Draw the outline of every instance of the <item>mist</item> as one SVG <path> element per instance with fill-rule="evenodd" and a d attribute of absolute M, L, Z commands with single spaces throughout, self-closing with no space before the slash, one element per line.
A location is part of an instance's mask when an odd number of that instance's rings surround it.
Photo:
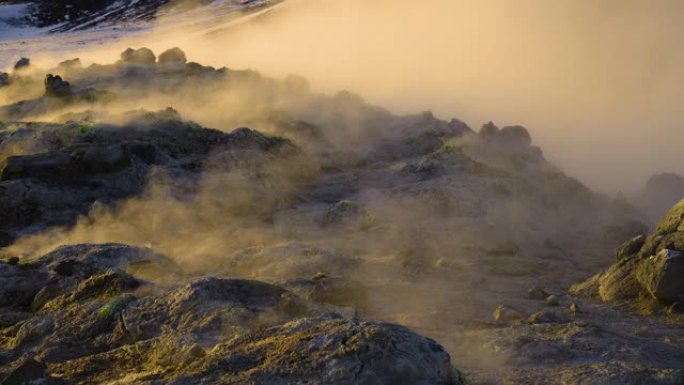
<path fill-rule="evenodd" d="M 137 43 L 158 50 L 180 45 L 197 62 L 233 68 L 251 68 L 279 78 L 295 72 L 309 79 L 315 90 L 332 93 L 346 88 L 362 95 L 369 102 L 402 113 L 430 110 L 442 118 L 458 117 L 474 127 L 491 120 L 504 124 L 523 124 L 552 161 L 593 188 L 606 193 L 636 192 L 650 175 L 659 172 L 684 173 L 678 143 L 682 138 L 681 83 L 684 78 L 684 50 L 679 39 L 684 8 L 679 1 L 663 0 L 653 2 L 608 0 L 593 2 L 526 0 L 522 1 L 490 0 L 477 2 L 429 0 L 418 5 L 408 0 L 388 1 L 292 0 L 244 20 L 212 26 L 187 25 L 179 32 L 178 20 L 159 19 L 156 30 L 100 47 L 86 48 L 79 56 L 90 61 L 113 61 L 122 47 Z"/>
<path fill-rule="evenodd" d="M 399 112 L 433 111 L 442 118 L 457 117 L 476 127 L 487 121 L 526 125 L 552 162 L 601 192 L 632 191 L 640 187 L 649 175 L 662 171 L 684 172 L 679 143 L 682 139 L 681 86 L 684 76 L 684 52 L 680 38 L 684 8 L 679 1 L 609 1 L 590 2 L 529 0 L 519 1 L 502 0 L 474 2 L 431 0 L 419 4 L 409 1 L 313 1 L 299 0 L 241 26 L 194 37 L 204 44 L 182 44 L 196 60 L 217 65 L 252 68 L 277 76 L 296 73 L 306 76 L 317 90 L 331 92 L 347 88 L 364 96 L 369 101 Z"/>

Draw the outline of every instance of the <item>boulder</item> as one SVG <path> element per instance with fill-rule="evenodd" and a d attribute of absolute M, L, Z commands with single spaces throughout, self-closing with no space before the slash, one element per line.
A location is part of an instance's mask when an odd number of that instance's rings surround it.
<path fill-rule="evenodd" d="M 159 55 L 158 62 L 161 64 L 184 64 L 187 62 L 187 58 L 184 52 L 179 48 L 175 47 L 165 51 Z"/>
<path fill-rule="evenodd" d="M 11 84 L 11 79 L 9 74 L 4 72 L 0 72 L 0 88 L 3 87 L 7 86 Z"/>
<path fill-rule="evenodd" d="M 29 67 L 31 63 L 30 59 L 25 57 L 23 58 L 22 58 L 15 63 L 14 68 L 16 70 L 20 70 Z"/>
<path fill-rule="evenodd" d="M 527 320 L 527 324 L 533 324 L 562 323 L 566 323 L 570 322 L 569 318 L 565 315 L 559 312 L 551 311 L 540 311 L 529 316 Z"/>
<path fill-rule="evenodd" d="M 131 64 L 135 64 L 148 65 L 155 64 L 156 60 L 155 54 L 150 49 L 142 47 L 144 48 L 135 49 L 129 48 L 122 52 L 121 57 L 122 62 Z"/>
<path fill-rule="evenodd" d="M 484 138 L 490 138 L 494 137 L 498 135 L 500 131 L 498 127 L 492 122 L 491 121 L 481 126 L 479 133 L 479 135 Z"/>
<path fill-rule="evenodd" d="M 73 92 L 72 92 L 70 83 L 63 80 L 60 76 L 56 75 L 48 74 L 45 80 L 45 96 L 50 97 L 67 97 L 72 96 Z"/>
<path fill-rule="evenodd" d="M 646 235 L 639 235 L 622 244 L 622 245 L 617 248 L 615 253 L 618 260 L 632 256 L 639 252 L 644 244 L 646 240 Z"/>
<path fill-rule="evenodd" d="M 187 370 L 196 374 L 192 378 L 202 377 L 206 383 L 228 383 L 242 378 L 256 379 L 257 384 L 304 383 L 313 385 L 334 384 L 394 384 L 465 385 L 462 375 L 451 367 L 449 354 L 433 340 L 418 336 L 406 328 L 392 324 L 352 321 L 333 316 L 325 316 L 317 318 L 297 320 L 256 333 L 247 335 L 217 346 L 204 360 L 196 362 Z"/>
<path fill-rule="evenodd" d="M 501 129 L 497 136 L 502 141 L 506 143 L 518 146 L 529 146 L 532 141 L 531 137 L 527 129 L 522 126 L 517 125 L 513 126 L 506 126 Z"/>
<path fill-rule="evenodd" d="M 654 233 L 648 236 L 638 236 L 627 241 L 616 250 L 618 260 L 603 272 L 582 283 L 575 285 L 569 290 L 573 293 L 596 296 L 606 302 L 616 302 L 636 304 L 648 298 L 665 305 L 670 305 L 684 301 L 684 220 L 684 201 L 681 201 L 672 208 L 658 225 Z"/>
<path fill-rule="evenodd" d="M 638 280 L 648 292 L 651 295 L 656 299 L 665 303 L 684 302 L 684 255 L 679 251 L 675 250 L 663 249 L 656 254 L 643 261 L 639 266 L 636 272 L 636 276 Z"/>

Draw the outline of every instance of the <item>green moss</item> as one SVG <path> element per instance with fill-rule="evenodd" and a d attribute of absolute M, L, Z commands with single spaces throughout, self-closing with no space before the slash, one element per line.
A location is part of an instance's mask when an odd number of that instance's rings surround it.
<path fill-rule="evenodd" d="M 88 141 L 92 140 L 99 134 L 99 128 L 87 122 L 83 122 L 78 124 L 77 129 L 80 139 Z"/>
<path fill-rule="evenodd" d="M 99 317 L 103 319 L 110 319 L 118 313 L 126 308 L 131 302 L 135 300 L 135 297 L 128 295 L 124 295 L 113 299 L 100 308 L 98 312 Z"/>

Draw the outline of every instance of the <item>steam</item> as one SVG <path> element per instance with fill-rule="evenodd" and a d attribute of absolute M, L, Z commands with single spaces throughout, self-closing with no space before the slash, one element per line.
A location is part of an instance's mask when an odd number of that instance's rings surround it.
<path fill-rule="evenodd" d="M 344 88 L 358 93 L 369 102 L 401 114 L 431 109 L 441 118 L 459 117 L 474 127 L 489 120 L 526 125 L 548 158 L 592 187 L 609 192 L 636 190 L 653 172 L 672 171 L 683 173 L 679 105 L 684 57 L 676 39 L 683 10 L 676 1 L 643 2 L 610 0 L 602 2 L 545 1 L 359 0 L 289 0 L 272 9 L 208 28 L 163 18 L 156 30 L 94 47 L 34 56 L 34 62 L 52 64 L 79 55 L 86 68 L 63 73 L 66 79 L 81 79 L 89 87 L 88 65 L 118 61 L 118 53 L 129 46 L 148 46 L 158 53 L 175 45 L 184 49 L 191 60 L 220 67 L 259 70 L 239 72 L 229 81 L 198 81 L 175 85 L 169 93 L 164 84 L 151 84 L 148 89 L 132 90 L 123 83 L 107 87 L 123 97 L 105 106 L 79 107 L 93 110 L 99 120 L 118 123 L 130 109 L 158 110 L 172 105 L 185 118 L 226 132 L 243 125 L 279 135 L 278 126 L 268 118 L 273 111 L 287 111 L 321 129 L 335 150 L 365 152 L 379 139 L 401 134 L 390 130 L 375 133 L 373 124 L 362 119 L 368 108 L 381 117 L 392 120 L 388 112 L 364 104 Z M 562 285 L 572 283 L 569 271 L 589 276 L 609 255 L 592 243 L 611 213 L 573 209 L 592 206 L 583 202 L 543 202 L 543 195 L 558 196 L 575 185 L 524 186 L 512 180 L 463 180 L 465 187 L 433 185 L 424 192 L 407 188 L 397 192 L 392 184 L 398 173 L 373 174 L 376 170 L 354 173 L 360 187 L 352 195 L 362 214 L 358 220 L 339 227 L 320 226 L 329 205 L 308 202 L 297 194 L 327 180 L 318 180 L 319 165 L 330 160 L 322 149 L 297 139 L 309 157 L 270 165 L 268 185 L 255 187 L 245 175 L 218 166 L 205 170 L 198 187 L 179 186 L 157 169 L 145 194 L 112 207 L 96 206 L 72 228 L 58 228 L 22 238 L 6 251 L 13 254 L 38 255 L 64 243 L 117 242 L 150 247 L 173 258 L 190 273 L 237 274 L 230 267 L 236 252 L 251 246 L 279 246 L 298 242 L 338 250 L 362 261 L 362 266 L 345 272 L 376 290 L 370 316 L 406 323 L 436 334 L 463 320 L 487 318 L 494 307 L 510 297 L 522 298 L 531 284 Z M 284 78 L 292 73 L 303 75 L 318 94 L 308 94 L 309 85 L 296 76 L 277 84 L 271 77 Z M 481 200 L 497 188 L 512 199 Z M 9 101 L 38 96 L 33 92 L 5 95 Z M 43 120 L 65 120 L 61 113 L 30 117 Z M 287 260 L 282 260 L 283 280 L 303 277 L 288 276 Z M 186 187 L 194 192 L 189 200 L 176 196 Z M 6 151 L 13 154 L 34 150 L 19 148 Z"/>
<path fill-rule="evenodd" d="M 563 169 L 600 191 L 613 193 L 619 190 L 633 193 L 653 172 L 684 172 L 679 149 L 683 120 L 678 112 L 684 59 L 678 37 L 684 9 L 677 1 L 663 0 L 649 5 L 639 1 L 607 1 L 594 3 L 492 0 L 476 2 L 430 0 L 419 3 L 405 0 L 392 1 L 290 0 L 245 20 L 237 18 L 203 29 L 194 24 L 174 24 L 162 17 L 156 31 L 107 44 L 107 49 L 89 48 L 77 54 L 89 62 L 111 62 L 124 47 L 134 44 L 149 46 L 157 51 L 181 45 L 195 61 L 212 65 L 254 69 L 279 78 L 294 72 L 306 76 L 316 90 L 331 93 L 348 88 L 364 96 L 370 102 L 403 113 L 430 109 L 443 118 L 457 117 L 475 126 L 490 120 L 526 125 L 548 156 Z"/>

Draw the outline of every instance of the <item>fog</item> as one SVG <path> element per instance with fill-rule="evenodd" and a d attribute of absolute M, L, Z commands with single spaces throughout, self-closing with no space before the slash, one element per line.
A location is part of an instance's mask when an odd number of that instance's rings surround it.
<path fill-rule="evenodd" d="M 105 103 L 76 103 L 27 116 L 27 120 L 67 121 L 88 109 L 96 123 L 85 125 L 86 133 L 104 129 L 97 122 L 125 124 L 129 110 L 175 108 L 182 118 L 228 132 L 243 124 L 273 135 L 289 134 L 280 126 L 303 125 L 290 138 L 304 151 L 296 157 L 222 150 L 205 157 L 201 174 L 183 180 L 161 167 L 152 167 L 144 193 L 111 204 L 97 203 L 72 223 L 23 234 L 5 252 L 30 258 L 64 244 L 116 242 L 151 248 L 172 258 L 185 272 L 261 279 L 279 283 L 325 274 L 367 286 L 370 300 L 362 315 L 404 323 L 441 340 L 452 353 L 464 345 L 462 337 L 453 332 L 458 322 L 488 318 L 501 302 L 536 311 L 526 300 L 526 291 L 535 285 L 559 290 L 592 275 L 613 259 L 612 248 L 635 233 L 620 227 L 632 214 L 616 203 L 592 193 L 544 162 L 526 140 L 509 148 L 476 135 L 439 141 L 435 152 L 392 158 L 392 139 L 417 139 L 423 131 L 453 129 L 451 117 L 462 119 L 475 129 L 491 119 L 500 125 L 523 124 L 549 160 L 601 192 L 636 191 L 654 171 L 684 172 L 679 147 L 681 117 L 677 105 L 683 57 L 674 40 L 682 10 L 675 2 L 652 2 L 488 1 L 290 0 L 244 19 L 205 25 L 161 17 L 155 30 L 80 48 L 71 35 L 64 49 L 41 52 L 21 51 L 38 63 L 3 95 L 2 103 L 40 97 L 44 92 L 42 80 L 50 65 L 79 55 L 86 67 L 62 68 L 60 74 L 76 86 L 109 90 L 117 97 Z M 181 47 L 192 62 L 234 69 L 252 68 L 262 73 L 227 71 L 219 77 L 187 76 L 184 65 L 115 63 L 124 47 L 149 47 L 158 54 L 171 47 Z M 344 89 L 360 94 L 368 102 L 401 114 L 432 110 L 443 122 L 426 113 L 401 118 L 367 105 Z M 20 141 L 4 150 L 4 156 L 43 152 Z M 481 361 L 478 348 L 459 357 L 495 365 L 489 354 Z M 285 78 L 294 73 L 310 79 L 312 94 L 300 78 Z M 518 169 L 514 160 L 533 158 Z M 326 224 L 326 217 L 337 217 L 338 223 Z"/>
<path fill-rule="evenodd" d="M 222 50 L 206 52 L 200 47 L 189 50 L 201 60 L 255 68 L 273 74 L 300 73 L 312 80 L 314 87 L 325 90 L 352 89 L 370 101 L 400 111 L 432 110 L 442 117 L 456 116 L 475 126 L 489 120 L 527 125 L 549 158 L 596 189 L 609 192 L 636 189 L 652 173 L 662 171 L 684 172 L 679 142 L 682 138 L 681 86 L 684 75 L 681 24 L 684 8 L 678 1 L 605 1 L 591 2 L 530 0 L 518 1 L 503 0 L 470 2 L 445 0 L 411 1 L 298 1 L 278 16 L 220 35 Z"/>
<path fill-rule="evenodd" d="M 252 68 L 274 77 L 295 73 L 308 77 L 317 91 L 334 92 L 347 88 L 364 96 L 368 101 L 402 113 L 430 110 L 442 118 L 457 117 L 476 127 L 489 120 L 505 124 L 522 124 L 529 128 L 549 159 L 593 188 L 605 192 L 634 192 L 653 172 L 684 172 L 684 165 L 679 147 L 683 117 L 680 111 L 681 84 L 684 79 L 684 52 L 680 38 L 684 6 L 678 1 L 605 0 L 594 2 L 527 0 L 489 0 L 474 2 L 443 0 L 412 1 L 404 0 L 288 0 L 273 10 L 236 22 L 213 25 L 186 23 L 180 32 L 177 20 L 160 19 L 155 31 L 80 52 L 83 59 L 113 61 L 122 47 L 135 43 L 158 50 L 180 45 L 195 61 L 234 68 Z"/>

